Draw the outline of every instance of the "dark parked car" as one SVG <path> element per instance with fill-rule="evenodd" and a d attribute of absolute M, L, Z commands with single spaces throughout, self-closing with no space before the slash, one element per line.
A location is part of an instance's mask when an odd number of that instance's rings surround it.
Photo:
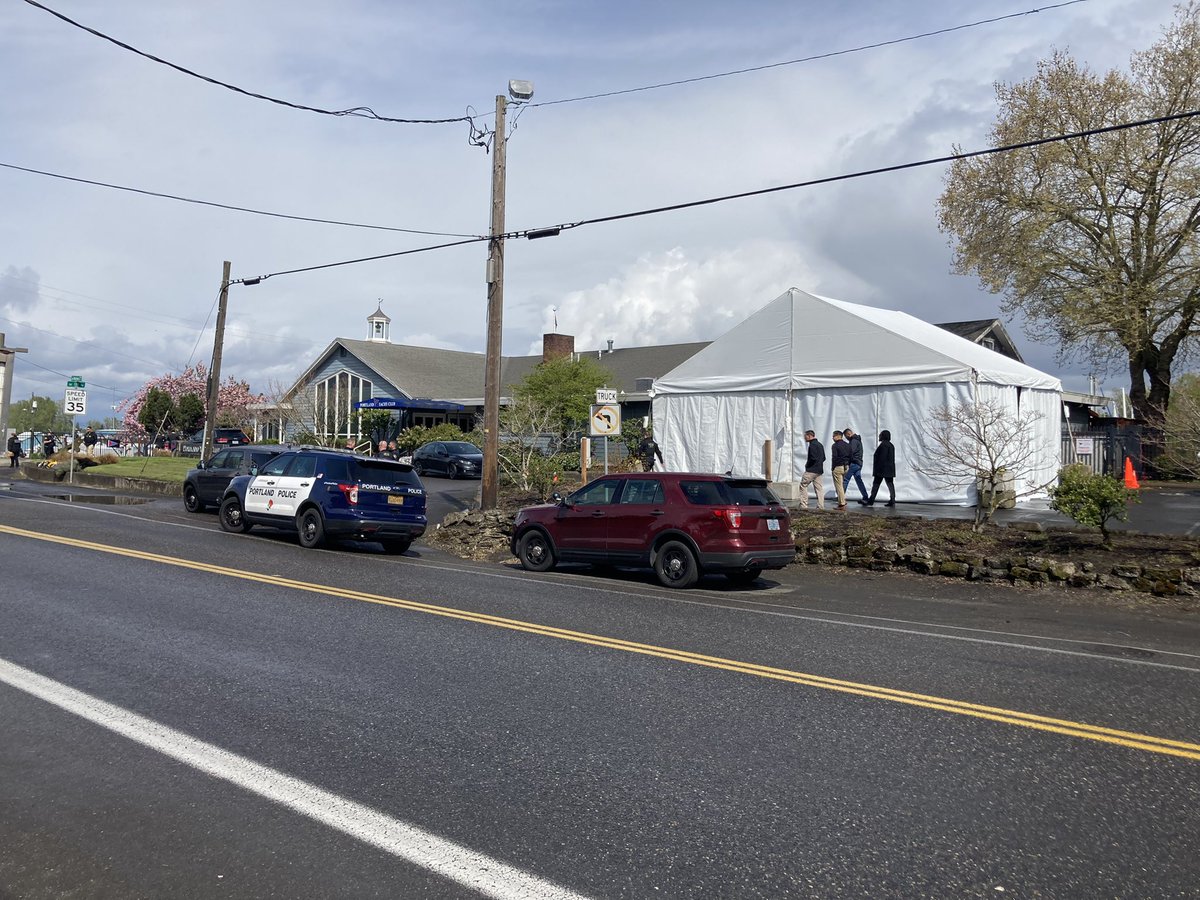
<path fill-rule="evenodd" d="M 412 458 L 412 465 L 420 475 L 444 475 L 452 479 L 460 477 L 482 477 L 482 450 L 474 444 L 466 441 L 433 441 L 422 446 L 415 451 Z"/>
<path fill-rule="evenodd" d="M 413 540 L 424 534 L 427 525 L 425 489 L 410 465 L 391 460 L 370 458 L 343 451 L 315 448 L 302 448 L 284 451 L 260 468 L 256 474 L 235 477 L 226 489 L 219 511 L 220 526 L 227 532 L 246 533 L 256 524 L 296 532 L 303 547 L 321 547 L 329 538 L 379 542 L 390 553 L 405 553 Z"/>
<path fill-rule="evenodd" d="M 184 505 L 189 512 L 196 513 L 202 512 L 210 505 L 215 506 L 219 504 L 231 479 L 238 475 L 250 474 L 253 467 L 259 467 L 287 448 L 276 445 L 244 445 L 219 450 L 207 461 L 190 470 L 186 475 L 183 488 Z"/>
<path fill-rule="evenodd" d="M 790 516 L 764 480 L 709 474 L 679 473 L 633 473 L 602 476 L 556 503 L 521 509 L 515 518 L 510 547 L 527 571 L 549 571 L 559 560 L 653 568 L 662 585 L 680 588 L 690 586 L 704 573 L 722 573 L 737 584 L 754 582 L 764 569 L 782 568 L 795 558 L 795 545 L 790 530 Z"/>

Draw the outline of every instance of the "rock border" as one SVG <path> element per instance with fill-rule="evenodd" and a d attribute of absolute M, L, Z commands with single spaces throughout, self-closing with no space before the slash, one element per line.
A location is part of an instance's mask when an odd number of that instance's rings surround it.
<path fill-rule="evenodd" d="M 877 572 L 903 571 L 983 582 L 1000 582 L 1038 586 L 1052 584 L 1083 588 L 1102 588 L 1114 591 L 1136 591 L 1161 596 L 1200 596 L 1200 567 L 1156 567 L 1119 563 L 1105 569 L 1090 562 L 1079 564 L 1038 556 L 987 557 L 967 552 L 936 554 L 927 546 L 917 543 L 903 545 L 893 540 L 875 540 L 860 536 L 833 538 L 818 535 L 796 538 L 797 562 L 868 569 Z"/>

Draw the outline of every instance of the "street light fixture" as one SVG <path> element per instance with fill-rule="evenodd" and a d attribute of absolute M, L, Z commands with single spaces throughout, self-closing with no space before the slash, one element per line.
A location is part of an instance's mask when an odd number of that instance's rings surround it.
<path fill-rule="evenodd" d="M 503 308 L 503 237 L 505 226 L 506 140 L 505 116 L 508 102 L 505 95 L 496 95 L 496 119 L 494 137 L 489 253 L 486 274 L 488 287 L 487 326 L 484 390 L 484 453 L 481 484 L 481 507 L 485 510 L 495 509 L 498 503 L 498 475 L 500 374 Z M 509 80 L 508 91 L 514 101 L 525 102 L 533 97 L 533 82 L 522 80 Z"/>

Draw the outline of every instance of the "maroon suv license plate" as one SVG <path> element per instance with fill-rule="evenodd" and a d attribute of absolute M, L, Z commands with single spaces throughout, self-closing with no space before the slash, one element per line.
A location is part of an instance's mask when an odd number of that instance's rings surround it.
<path fill-rule="evenodd" d="M 404 501 L 404 497 L 401 495 L 391 495 L 389 494 L 387 498 L 387 503 L 390 505 L 403 505 Z"/>
<path fill-rule="evenodd" d="M 770 518 L 771 519 L 766 519 L 768 531 L 776 531 L 780 530 L 780 522 L 778 519 Z"/>

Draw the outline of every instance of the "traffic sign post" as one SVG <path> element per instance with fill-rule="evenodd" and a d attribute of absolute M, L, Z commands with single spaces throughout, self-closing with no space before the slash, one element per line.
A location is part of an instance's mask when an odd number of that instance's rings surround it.
<path fill-rule="evenodd" d="M 589 436 L 594 437 L 604 437 L 604 460 L 605 474 L 608 474 L 608 438 L 621 436 L 621 408 L 615 401 L 615 392 L 606 392 L 613 394 L 613 402 L 599 402 L 591 407 L 589 422 Z M 597 390 L 598 399 L 602 392 Z"/>
<path fill-rule="evenodd" d="M 75 444 L 77 429 L 76 416 L 86 415 L 86 384 L 80 376 L 73 376 L 68 379 L 64 402 L 64 412 L 71 417 L 71 431 L 69 449 L 70 456 L 69 471 L 69 480 L 73 485 L 73 476 L 75 457 Z"/>

